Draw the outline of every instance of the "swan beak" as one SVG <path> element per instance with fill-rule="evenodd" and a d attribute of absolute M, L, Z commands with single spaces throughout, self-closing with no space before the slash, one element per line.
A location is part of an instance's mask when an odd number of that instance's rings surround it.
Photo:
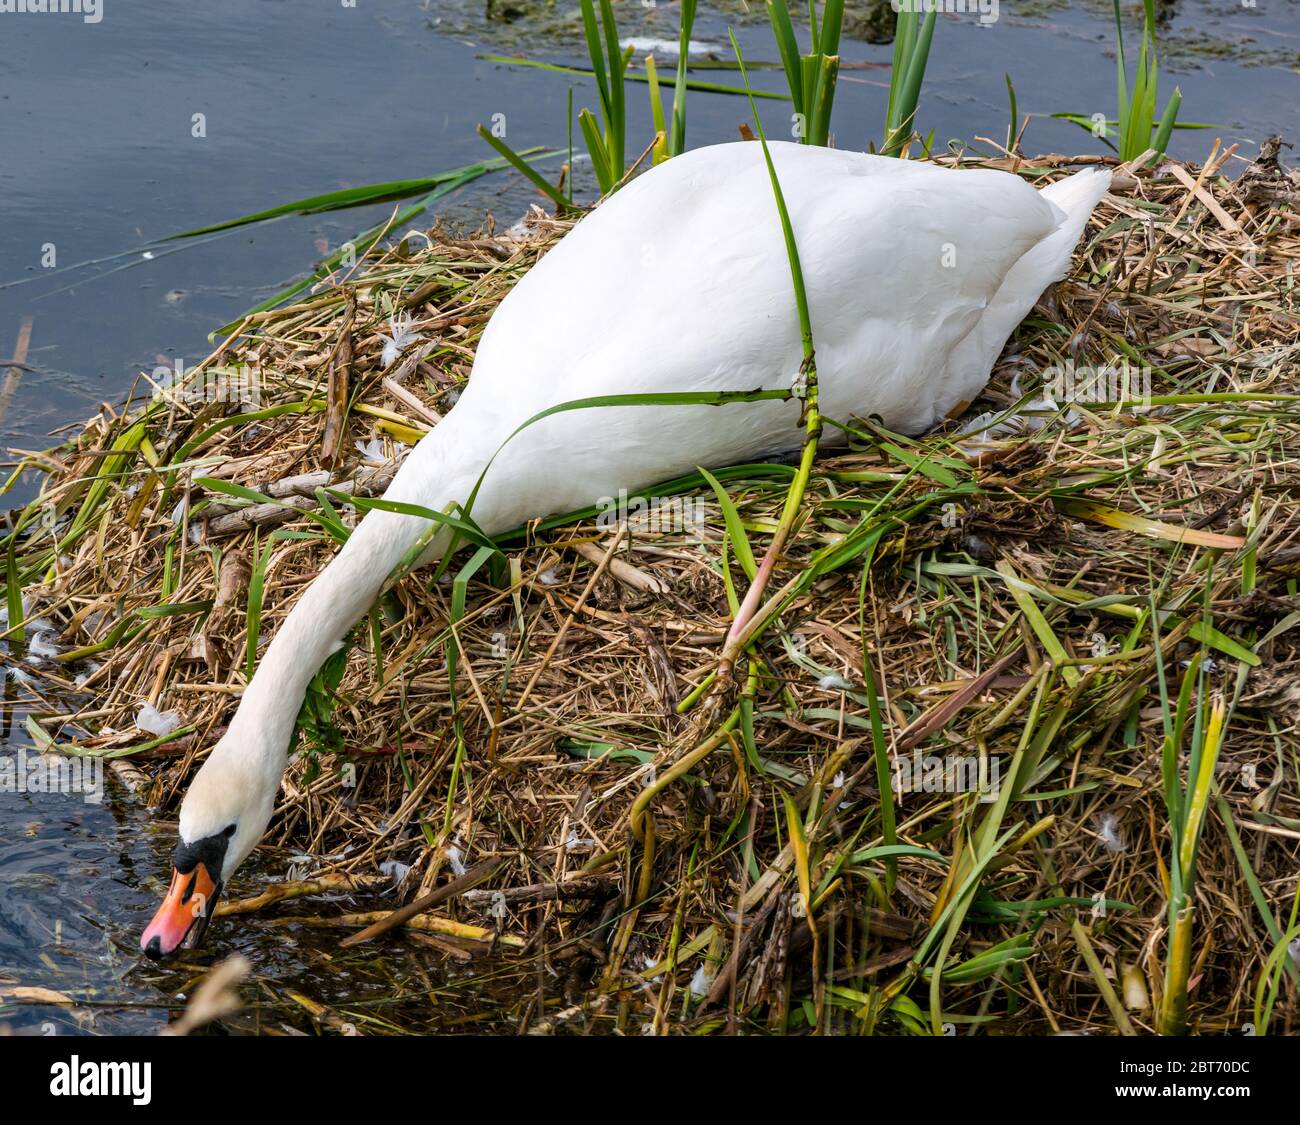
<path fill-rule="evenodd" d="M 191 949 L 199 945 L 216 905 L 222 885 L 212 878 L 206 866 L 199 861 L 190 871 L 184 873 L 174 868 L 170 885 L 163 902 L 140 938 L 140 949 L 151 958 L 157 960 L 172 953 L 179 947 Z"/>

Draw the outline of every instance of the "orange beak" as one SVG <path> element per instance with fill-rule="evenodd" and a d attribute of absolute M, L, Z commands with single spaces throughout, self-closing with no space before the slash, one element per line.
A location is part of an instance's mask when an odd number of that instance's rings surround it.
<path fill-rule="evenodd" d="M 154 959 L 159 959 L 174 952 L 178 947 L 195 948 L 201 940 L 220 893 L 220 884 L 214 881 L 203 862 L 197 862 L 190 872 L 183 873 L 174 868 L 170 885 L 164 900 L 140 939 L 140 947 L 145 954 Z"/>

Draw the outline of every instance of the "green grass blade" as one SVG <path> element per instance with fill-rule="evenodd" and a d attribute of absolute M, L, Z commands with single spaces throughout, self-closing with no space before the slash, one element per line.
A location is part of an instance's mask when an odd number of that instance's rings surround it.
<path fill-rule="evenodd" d="M 423 506 L 377 498 L 369 498 L 351 495 L 335 490 L 326 491 L 336 501 L 353 505 L 362 511 L 379 510 L 416 517 L 453 530 L 481 547 L 497 550 L 495 543 L 483 534 L 477 526 L 470 522 Z"/>
<path fill-rule="evenodd" d="M 595 396 L 560 403 L 539 412 L 521 424 L 501 442 L 484 468 L 473 488 L 463 511 L 470 512 L 482 482 L 496 457 L 514 437 L 533 425 L 553 415 L 579 410 L 618 407 L 697 405 L 719 406 L 758 401 L 787 400 L 793 395 L 787 390 L 753 390 L 749 391 L 697 392 L 672 392 Z"/>
<path fill-rule="evenodd" d="M 195 486 L 245 501 L 251 504 L 280 504 L 286 506 L 291 506 L 264 494 L 233 482 L 215 478 L 196 476 L 193 481 Z"/>
<path fill-rule="evenodd" d="M 395 217 L 361 232 L 323 260 L 317 268 L 301 279 L 244 312 L 233 321 L 215 330 L 209 336 L 210 340 L 229 335 L 238 329 L 243 319 L 276 307 L 330 275 L 340 266 L 349 248 L 358 260 L 368 252 L 386 230 L 401 227 L 423 212 L 436 201 L 485 174 L 504 166 L 494 161 L 492 166 L 484 166 L 485 170 L 468 173 L 459 179 L 441 184 L 422 199 L 399 212 Z M 548 155 L 540 149 L 525 152 L 537 152 L 542 156 Z"/>
<path fill-rule="evenodd" d="M 818 50 L 820 54 L 828 56 L 839 54 L 842 31 L 844 0 L 826 0 L 823 13 L 821 32 L 818 42 Z"/>
<path fill-rule="evenodd" d="M 811 321 L 806 289 L 798 250 L 788 210 L 756 107 L 751 100 L 751 112 L 754 118 L 756 132 L 762 145 L 785 242 L 791 273 L 801 330 L 803 353 L 806 359 L 813 354 Z M 730 33 L 733 49 L 740 65 L 742 79 L 748 90 L 749 86 L 747 74 L 739 46 L 734 33 Z"/>
<path fill-rule="evenodd" d="M 6 554 L 6 590 L 7 622 L 5 636 L 20 643 L 25 640 L 22 588 L 19 578 L 16 557 L 16 535 L 10 538 Z"/>
<path fill-rule="evenodd" d="M 798 113 L 806 113 L 803 93 L 802 62 L 788 7 L 784 0 L 766 0 L 766 7 L 786 76 L 794 109 Z"/>
<path fill-rule="evenodd" d="M 811 108 L 807 139 L 808 143 L 825 147 L 829 143 L 830 133 L 830 122 L 837 81 L 840 58 L 835 55 L 821 56 L 821 68 L 816 85 L 814 104 Z"/>
<path fill-rule="evenodd" d="M 1233 851 L 1257 911 L 1275 946 L 1285 945 L 1284 937 L 1251 864 L 1243 843 L 1231 807 L 1220 795 L 1216 800 L 1216 805 Z M 1300 968 L 1291 957 L 1283 957 L 1282 965 L 1296 985 L 1300 987 Z"/>
<path fill-rule="evenodd" d="M 907 63 L 906 74 L 896 99 L 891 99 L 896 119 L 892 136 L 887 136 L 883 152 L 887 155 L 896 155 L 915 128 L 915 116 L 923 83 L 938 10 L 933 7 L 927 14 L 917 35 L 915 44 Z"/>
<path fill-rule="evenodd" d="M 579 112 L 579 122 L 602 194 L 607 194 L 613 190 L 619 178 L 613 174 L 609 153 L 595 118 L 591 112 L 585 108 Z"/>
<path fill-rule="evenodd" d="M 199 236 L 290 215 L 307 215 L 394 201 L 432 191 L 441 185 L 460 180 L 468 176 L 480 175 L 492 170 L 491 164 L 479 163 L 465 166 L 431 177 L 409 180 L 385 182 L 308 197 L 211 225 L 170 235 L 161 242 Z"/>
<path fill-rule="evenodd" d="M 1117 103 L 1118 115 L 1117 126 L 1118 136 L 1117 147 L 1122 153 L 1128 128 L 1129 95 L 1128 97 L 1126 62 L 1124 48 L 1121 12 L 1119 0 L 1113 0 L 1117 47 Z"/>
<path fill-rule="evenodd" d="M 257 534 L 255 530 L 253 547 L 254 565 L 249 581 L 247 596 L 246 643 L 245 650 L 245 674 L 250 680 L 253 676 L 257 661 L 266 571 L 275 542 L 274 537 L 269 537 L 264 549 L 259 554 Z"/>
<path fill-rule="evenodd" d="M 1010 109 L 1010 119 L 1008 131 L 1008 138 L 1006 146 L 1008 151 L 1013 151 L 1018 134 L 1018 118 L 1017 101 L 1014 86 L 1008 72 L 1004 76 L 1008 93 Z"/>
<path fill-rule="evenodd" d="M 595 8 L 592 0 L 581 0 L 580 10 L 588 52 L 596 82 L 604 118 L 608 120 L 611 112 L 609 88 L 610 84 L 605 62 Z"/>
<path fill-rule="evenodd" d="M 699 471 L 713 489 L 722 510 L 725 525 L 738 561 L 747 578 L 752 582 L 757 574 L 757 567 L 750 542 L 737 509 L 726 490 L 713 474 L 701 467 Z"/>
<path fill-rule="evenodd" d="M 901 11 L 896 15 L 895 36 L 891 59 L 890 83 L 887 104 L 884 140 L 888 141 L 898 125 L 897 106 L 898 97 L 906 76 L 906 72 L 915 40 L 917 25 L 916 14 L 908 11 Z"/>
<path fill-rule="evenodd" d="M 653 54 L 649 54 L 644 58 L 649 86 L 649 94 L 653 127 L 656 133 L 662 136 L 663 141 L 656 145 L 653 162 L 657 164 L 668 158 L 670 154 L 668 146 L 668 134 L 657 70 Z"/>
<path fill-rule="evenodd" d="M 1167 104 L 1154 140 L 1150 146 L 1156 150 L 1156 159 L 1162 158 L 1167 149 L 1171 135 L 1176 123 L 1178 113 L 1181 103 L 1181 90 L 1176 87 Z M 1203 126 L 1186 125 L 1187 128 Z"/>
<path fill-rule="evenodd" d="M 504 160 L 519 172 L 560 208 L 567 207 L 567 202 L 563 194 L 523 158 L 481 124 L 477 128 L 479 136 L 498 152 Z"/>
<path fill-rule="evenodd" d="M 688 77 L 689 45 L 697 9 L 696 0 L 682 0 L 680 20 L 679 49 L 673 106 L 672 125 L 668 146 L 669 156 L 676 156 L 685 151 L 687 91 L 691 84 Z"/>

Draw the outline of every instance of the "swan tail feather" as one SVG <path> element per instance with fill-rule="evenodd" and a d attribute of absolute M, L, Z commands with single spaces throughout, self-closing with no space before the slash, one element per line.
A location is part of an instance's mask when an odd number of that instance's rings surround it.
<path fill-rule="evenodd" d="M 1110 171 L 1090 168 L 1048 186 L 1040 192 L 1057 214 L 1057 224 L 1046 237 L 1028 250 L 1007 273 L 997 291 L 972 330 L 949 355 L 949 390 L 937 416 L 941 417 L 958 402 L 972 402 L 982 390 L 1005 343 L 1051 283 L 1063 278 L 1069 269 L 1073 253 L 1093 210 L 1111 185 Z"/>
<path fill-rule="evenodd" d="M 1064 277 L 1068 271 L 1073 252 L 1094 209 L 1109 189 L 1112 175 L 1108 169 L 1090 168 L 1042 188 L 1039 194 L 1061 212 L 1063 217 L 1056 229 L 1042 242 L 1028 253 L 1039 256 L 1034 266 L 1045 276 L 1043 287 Z"/>

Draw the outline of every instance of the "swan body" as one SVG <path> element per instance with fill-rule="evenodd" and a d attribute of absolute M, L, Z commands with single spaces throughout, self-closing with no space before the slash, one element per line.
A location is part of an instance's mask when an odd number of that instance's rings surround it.
<path fill-rule="evenodd" d="M 799 447 L 799 402 L 767 400 L 712 406 L 619 406 L 561 412 L 518 429 L 547 408 L 588 397 L 638 393 L 788 389 L 801 365 L 801 339 L 787 254 L 762 147 L 742 141 L 684 153 L 634 180 L 577 224 L 506 296 L 482 336 L 467 388 L 454 409 L 410 452 L 385 497 L 438 510 L 465 503 L 482 475 L 470 515 L 488 535 L 704 467 L 715 467 Z M 791 217 L 805 278 L 816 350 L 821 412 L 834 419 L 875 414 L 896 431 L 919 433 L 978 396 L 1006 339 L 1048 285 L 1063 276 L 1088 217 L 1109 185 L 1109 173 L 1089 170 L 1037 192 L 1014 175 L 990 170 L 964 170 L 789 143 L 769 146 Z M 179 815 L 181 839 L 171 893 L 140 942 L 154 957 L 201 936 L 211 900 L 256 844 L 270 818 L 306 685 L 429 525 L 417 517 L 373 510 L 301 598 L 269 646 L 228 728 L 193 781 Z M 435 539 L 429 557 L 443 551 L 445 536 Z"/>

